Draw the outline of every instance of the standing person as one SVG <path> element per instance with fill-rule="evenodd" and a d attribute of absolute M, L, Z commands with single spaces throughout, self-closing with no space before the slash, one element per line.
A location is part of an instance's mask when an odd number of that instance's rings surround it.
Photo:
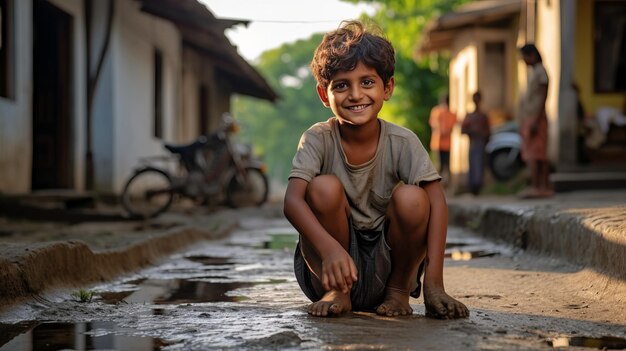
<path fill-rule="evenodd" d="M 450 160 L 451 134 L 455 124 L 457 123 L 457 117 L 449 108 L 449 94 L 445 94 L 440 97 L 440 103 L 431 110 L 429 120 L 429 124 L 432 130 L 430 147 L 433 151 L 438 152 L 439 162 L 439 173 L 445 177 L 449 177 L 450 173 Z"/>
<path fill-rule="evenodd" d="M 542 57 L 534 44 L 527 44 L 520 48 L 520 52 L 525 63 L 531 68 L 527 91 L 521 102 L 521 118 L 520 131 L 522 138 L 522 158 L 528 165 L 530 169 L 531 184 L 530 188 L 522 191 L 519 197 L 526 198 L 532 198 L 551 197 L 553 193 L 549 180 L 549 164 L 547 155 L 548 133 L 548 123 L 545 108 L 548 90 L 549 79 L 542 62 Z"/>
<path fill-rule="evenodd" d="M 419 264 L 425 260 L 423 292 L 427 316 L 443 319 L 469 317 L 469 312 L 465 305 L 451 297 L 444 291 L 443 270 L 448 211 L 439 176 L 417 136 L 409 130 L 381 119 L 377 116 L 385 101 L 391 97 L 394 87 L 395 54 L 391 43 L 379 34 L 374 34 L 357 21 L 343 22 L 340 28 L 326 34 L 315 51 L 310 67 L 317 82 L 317 92 L 324 106 L 329 107 L 335 115 L 324 122 L 316 123 L 303 134 L 294 157 L 284 201 L 284 214 L 301 236 L 294 256 L 294 271 L 301 289 L 313 303 L 308 306 L 308 313 L 314 316 L 337 315 L 354 310 L 371 310 L 383 316 L 410 315 L 409 293 L 418 285 L 416 279 Z"/>
<path fill-rule="evenodd" d="M 473 94 L 472 98 L 475 105 L 475 110 L 466 116 L 462 123 L 462 133 L 467 134 L 470 140 L 469 153 L 469 174 L 468 183 L 470 190 L 474 195 L 478 195 L 481 189 L 483 184 L 485 152 L 485 148 L 490 136 L 490 125 L 488 117 L 481 109 L 480 105 L 481 101 L 481 93 L 478 91 Z"/>

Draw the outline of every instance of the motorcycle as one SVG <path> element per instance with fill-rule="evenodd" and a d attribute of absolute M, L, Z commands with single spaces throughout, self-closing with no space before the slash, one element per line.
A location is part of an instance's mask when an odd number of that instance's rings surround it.
<path fill-rule="evenodd" d="M 502 181 L 506 181 L 516 176 L 524 168 L 524 163 L 521 157 L 522 138 L 518 131 L 517 123 L 513 122 L 508 122 L 493 130 L 485 149 L 488 156 L 488 165 L 495 179 Z"/>
<path fill-rule="evenodd" d="M 130 216 L 145 218 L 155 217 L 169 208 L 177 197 L 188 198 L 199 204 L 211 205 L 218 204 L 225 204 L 235 208 L 247 206 L 259 206 L 267 200 L 268 192 L 268 182 L 265 165 L 253 155 L 251 146 L 234 143 L 231 139 L 231 134 L 236 133 L 239 127 L 235 120 L 228 114 L 223 114 L 219 129 L 210 135 L 201 136 L 192 143 L 184 145 L 163 144 L 172 155 L 142 158 L 139 166 L 130 177 L 125 186 L 121 196 L 121 204 Z"/>

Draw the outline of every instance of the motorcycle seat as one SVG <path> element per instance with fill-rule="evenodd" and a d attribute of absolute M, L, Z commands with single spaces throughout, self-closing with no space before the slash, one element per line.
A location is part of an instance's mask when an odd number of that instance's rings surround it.
<path fill-rule="evenodd" d="M 200 148 L 201 148 L 207 144 L 208 140 L 205 136 L 202 136 L 193 142 L 189 144 L 178 145 L 165 143 L 164 146 L 167 150 L 173 153 L 183 155 L 191 153 Z"/>

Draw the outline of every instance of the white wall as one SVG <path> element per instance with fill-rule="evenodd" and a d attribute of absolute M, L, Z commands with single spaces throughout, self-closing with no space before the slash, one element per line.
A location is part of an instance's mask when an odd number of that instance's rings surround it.
<path fill-rule="evenodd" d="M 177 98 L 180 86 L 181 48 L 181 38 L 175 26 L 169 22 L 146 14 L 139 11 L 139 3 L 134 1 L 117 0 L 116 5 L 116 16 L 112 42 L 113 66 L 115 70 L 112 84 L 114 105 L 113 128 L 114 132 L 113 149 L 113 192 L 120 193 L 127 178 L 142 156 L 167 154 L 162 145 L 163 141 L 153 136 L 153 61 L 155 46 L 163 53 L 164 103 L 163 129 L 165 141 L 175 141 L 175 121 L 177 113 Z"/>
<path fill-rule="evenodd" d="M 32 143 L 31 139 L 32 119 L 32 45 L 25 45 L 32 42 L 32 2 L 29 0 L 13 1 L 15 16 L 14 26 L 15 30 L 14 36 L 15 60 L 15 90 L 14 99 L 0 98 L 0 192 L 7 193 L 20 193 L 30 191 L 31 177 Z"/>
<path fill-rule="evenodd" d="M 187 47 L 183 49 L 183 93 L 182 99 L 183 103 L 181 117 L 178 121 L 178 126 L 179 134 L 176 138 L 181 142 L 192 142 L 199 134 L 198 126 L 200 125 L 199 116 L 199 98 L 206 98 L 208 116 L 205 116 L 209 130 L 213 130 L 217 128 L 219 124 L 219 118 L 223 112 L 229 111 L 230 91 L 225 84 L 221 84 L 217 80 L 215 69 L 208 58 L 200 54 L 196 51 Z M 206 97 L 199 97 L 199 86 L 204 83 L 208 91 Z"/>

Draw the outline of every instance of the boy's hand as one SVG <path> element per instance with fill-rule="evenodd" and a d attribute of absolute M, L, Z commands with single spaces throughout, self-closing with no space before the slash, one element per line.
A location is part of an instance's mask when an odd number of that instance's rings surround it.
<path fill-rule="evenodd" d="M 322 275 L 321 280 L 323 288 L 327 291 L 334 290 L 340 291 L 345 294 L 349 293 L 354 282 L 357 281 L 357 269 L 350 255 L 341 247 L 328 250 L 322 259 Z"/>

